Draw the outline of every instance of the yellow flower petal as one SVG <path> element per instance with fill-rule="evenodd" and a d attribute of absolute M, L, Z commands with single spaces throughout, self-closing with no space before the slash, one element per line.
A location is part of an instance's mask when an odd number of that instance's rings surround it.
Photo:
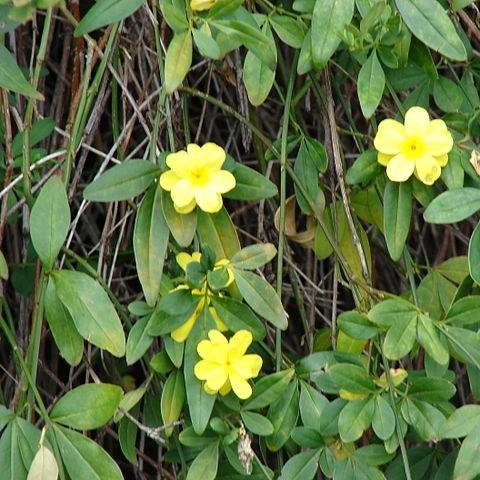
<path fill-rule="evenodd" d="M 227 349 L 226 345 L 214 344 L 207 340 L 202 340 L 197 346 L 197 352 L 201 358 L 217 365 L 221 365 L 226 364 L 228 356 Z"/>
<path fill-rule="evenodd" d="M 166 159 L 167 166 L 181 177 L 184 177 L 185 172 L 188 167 L 189 162 L 189 158 L 187 152 L 183 150 L 175 153 L 169 154 Z"/>
<path fill-rule="evenodd" d="M 209 183 L 209 187 L 213 189 L 218 193 L 225 193 L 231 190 L 235 187 L 236 183 L 235 178 L 231 172 L 224 170 L 219 170 L 211 173 L 211 179 Z"/>
<path fill-rule="evenodd" d="M 195 199 L 199 207 L 204 211 L 208 213 L 216 213 L 221 209 L 223 204 L 221 195 L 218 193 L 207 187 L 197 189 L 195 193 Z M 172 192 L 173 195 L 173 189 Z"/>
<path fill-rule="evenodd" d="M 217 329 L 221 332 L 223 332 L 228 331 L 228 327 L 223 323 L 214 307 L 209 307 L 209 311 L 212 317 L 215 322 Z"/>
<path fill-rule="evenodd" d="M 246 399 L 250 397 L 252 393 L 252 389 L 248 382 L 239 375 L 235 373 L 230 373 L 229 378 L 232 388 L 236 395 L 241 399 Z"/>
<path fill-rule="evenodd" d="M 258 355 L 254 354 L 249 354 L 236 359 L 231 362 L 231 366 L 236 373 L 245 379 L 253 378 L 258 376 L 260 370 L 263 362 L 262 358 Z"/>
<path fill-rule="evenodd" d="M 381 165 L 386 166 L 392 157 L 392 155 L 384 154 L 385 153 L 378 152 L 377 156 L 377 160 Z"/>
<path fill-rule="evenodd" d="M 176 183 L 182 179 L 172 170 L 171 170 L 164 172 L 160 177 L 160 184 L 161 188 L 167 191 L 171 191 L 171 190 Z"/>
<path fill-rule="evenodd" d="M 214 143 L 210 142 L 205 144 L 201 148 L 201 153 L 203 160 L 204 167 L 211 172 L 219 171 L 226 158 L 226 154 L 224 149 Z"/>
<path fill-rule="evenodd" d="M 421 136 L 425 135 L 429 127 L 430 121 L 429 114 L 425 109 L 421 107 L 416 106 L 411 108 L 406 112 L 405 119 L 405 129 L 408 135 L 412 135 Z"/>
<path fill-rule="evenodd" d="M 217 345 L 228 346 L 228 341 L 224 335 L 220 332 L 217 330 L 213 330 L 213 329 L 208 332 L 208 335 L 212 343 Z"/>
<path fill-rule="evenodd" d="M 411 159 L 406 158 L 403 154 L 399 154 L 391 158 L 387 166 L 387 174 L 388 178 L 392 181 L 399 182 L 403 182 L 407 180 L 413 174 L 415 167 L 415 161 Z"/>
<path fill-rule="evenodd" d="M 213 390 L 209 388 L 208 384 L 205 381 L 204 386 L 204 388 L 205 392 L 211 395 L 214 395 L 218 393 L 218 391 L 217 390 Z"/>
<path fill-rule="evenodd" d="M 225 384 L 229 377 L 227 369 L 222 365 L 220 365 L 210 370 L 210 371 L 206 380 L 206 384 L 209 389 L 217 391 Z"/>
<path fill-rule="evenodd" d="M 434 156 L 434 158 L 440 167 L 443 167 L 447 165 L 448 161 L 448 154 L 444 154 L 446 155 Z"/>
<path fill-rule="evenodd" d="M 184 342 L 188 336 L 193 327 L 198 316 L 196 310 L 189 319 L 182 325 L 176 329 L 171 332 L 172 339 L 179 343 Z"/>
<path fill-rule="evenodd" d="M 440 177 L 441 173 L 441 168 L 435 159 L 429 155 L 425 155 L 425 156 L 416 162 L 415 170 L 415 174 L 420 181 L 427 185 L 431 185 Z"/>
<path fill-rule="evenodd" d="M 427 145 L 428 151 L 432 156 L 441 156 L 449 153 L 453 146 L 453 139 L 451 134 L 448 130 L 444 120 L 436 119 L 430 122 L 428 129 L 425 135 L 425 141 Z"/>
<path fill-rule="evenodd" d="M 191 255 L 186 252 L 180 252 L 180 253 L 176 255 L 176 260 L 178 264 L 182 269 L 182 270 L 186 271 L 187 266 L 191 261 L 192 263 L 193 259 Z"/>
<path fill-rule="evenodd" d="M 215 4 L 216 0 L 191 0 L 190 6 L 193 11 L 204 11 L 209 9 Z"/>
<path fill-rule="evenodd" d="M 223 396 L 227 395 L 231 390 L 231 384 L 229 379 L 227 379 L 227 380 L 224 385 L 223 385 L 219 391 L 219 393 Z"/>
<path fill-rule="evenodd" d="M 380 152 L 390 155 L 394 155 L 400 152 L 403 143 L 405 139 L 405 127 L 399 122 L 392 119 L 384 119 L 379 125 L 377 134 L 374 140 L 375 148 Z"/>
<path fill-rule="evenodd" d="M 191 203 L 194 198 L 194 194 L 191 187 L 190 183 L 185 179 L 179 180 L 181 181 L 176 182 L 171 191 L 171 197 L 174 205 L 180 207 L 180 208 L 185 207 Z"/>
<path fill-rule="evenodd" d="M 196 377 L 200 380 L 206 380 L 210 374 L 211 371 L 217 367 L 218 366 L 214 363 L 207 360 L 201 360 L 195 365 L 194 369 L 194 373 Z"/>
<path fill-rule="evenodd" d="M 229 358 L 231 359 L 238 358 L 245 354 L 246 351 L 252 342 L 253 338 L 252 333 L 246 330 L 239 330 L 230 338 L 229 343 Z"/>
<path fill-rule="evenodd" d="M 196 262 L 200 262 L 201 260 L 201 252 L 196 251 L 192 253 L 192 260 Z"/>
<path fill-rule="evenodd" d="M 193 198 L 191 202 L 188 204 L 182 207 L 177 206 L 179 205 L 174 204 L 174 208 L 177 213 L 183 214 L 187 214 L 193 211 L 193 210 L 196 206 L 196 202 L 194 198 Z"/>

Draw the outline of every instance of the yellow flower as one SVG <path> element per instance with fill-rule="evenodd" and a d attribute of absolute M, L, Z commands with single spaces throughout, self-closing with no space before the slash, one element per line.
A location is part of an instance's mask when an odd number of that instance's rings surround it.
<path fill-rule="evenodd" d="M 191 9 L 194 11 L 202 11 L 210 9 L 216 2 L 216 0 L 191 0 L 190 5 Z"/>
<path fill-rule="evenodd" d="M 195 144 L 189 144 L 186 151 L 184 150 L 168 155 L 165 163 L 170 169 L 162 174 L 160 178 L 160 184 L 163 189 L 171 192 L 171 197 L 176 211 L 182 214 L 190 213 L 197 205 L 204 211 L 210 213 L 218 212 L 222 207 L 223 203 L 221 195 L 233 189 L 236 183 L 235 178 L 231 172 L 221 169 L 226 157 L 225 151 L 219 146 L 213 143 L 207 143 L 201 147 Z"/>
<path fill-rule="evenodd" d="M 228 341 L 223 334 L 216 330 L 210 330 L 208 334 L 209 340 L 202 340 L 197 347 L 197 352 L 202 359 L 195 365 L 194 372 L 196 377 L 200 380 L 205 381 L 204 388 L 207 393 L 214 394 L 218 392 L 222 395 L 227 395 L 232 388 L 234 392 L 240 399 L 249 398 L 253 392 L 247 380 L 257 377 L 262 366 L 262 358 L 255 354 L 244 354 L 252 341 L 252 334 L 246 330 L 239 330 Z"/>
<path fill-rule="evenodd" d="M 188 320 L 179 327 L 171 332 L 171 336 L 176 342 L 180 343 L 185 341 L 203 310 L 206 304 L 219 331 L 227 331 L 228 329 L 224 323 L 223 323 L 214 307 L 210 306 L 210 293 L 205 282 L 201 289 L 193 289 L 191 294 L 200 297 L 199 302 L 195 310 Z M 180 252 L 176 257 L 177 262 L 184 271 L 186 271 L 188 264 L 193 261 L 200 262 L 201 258 L 201 252 L 193 252 L 191 255 L 186 252 Z M 184 284 L 178 286 L 177 289 L 189 289 L 188 285 Z"/>
<path fill-rule="evenodd" d="M 406 112 L 404 125 L 392 119 L 386 119 L 380 122 L 374 142 L 375 147 L 378 151 L 378 162 L 386 167 L 387 175 L 390 180 L 397 182 L 404 182 L 413 174 L 425 184 L 431 185 L 441 176 L 441 168 L 448 163 L 448 155 L 453 145 L 453 139 L 444 121 L 439 119 L 430 120 L 428 112 L 420 107 L 412 107 Z"/>

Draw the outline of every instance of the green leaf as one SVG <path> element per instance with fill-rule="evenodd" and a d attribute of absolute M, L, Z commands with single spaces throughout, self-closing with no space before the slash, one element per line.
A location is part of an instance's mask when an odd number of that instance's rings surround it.
<path fill-rule="evenodd" d="M 274 428 L 270 420 L 260 414 L 248 411 L 242 411 L 241 413 L 242 421 L 244 422 L 245 426 L 251 433 L 262 436 L 267 436 L 273 434 Z"/>
<path fill-rule="evenodd" d="M 480 284 L 480 221 L 475 228 L 470 239 L 468 251 L 468 262 L 470 274 L 473 280 L 478 284 Z"/>
<path fill-rule="evenodd" d="M 205 480 L 215 480 L 217 474 L 218 464 L 218 449 L 219 445 L 218 442 L 214 442 L 203 450 L 196 456 L 189 469 L 186 480 L 196 480 L 200 479 Z"/>
<path fill-rule="evenodd" d="M 193 29 L 192 32 L 194 41 L 200 53 L 204 56 L 214 59 L 219 59 L 221 55 L 220 47 L 215 40 L 211 35 L 202 30 L 197 29 Z"/>
<path fill-rule="evenodd" d="M 477 425 L 473 431 L 468 434 L 461 446 L 455 463 L 454 474 L 454 480 L 474 480 L 480 473 L 480 456 L 478 453 L 480 449 L 480 425 Z"/>
<path fill-rule="evenodd" d="M 224 259 L 231 259 L 241 248 L 235 228 L 229 214 L 224 207 L 217 213 L 211 215 L 198 209 L 198 222 L 197 229 L 201 242 L 208 245 L 211 250 L 215 253 L 217 260 Z"/>
<path fill-rule="evenodd" d="M 276 33 L 283 42 L 296 49 L 301 48 L 305 36 L 304 29 L 299 21 L 293 18 L 283 15 L 269 15 L 269 21 Z"/>
<path fill-rule="evenodd" d="M 159 176 L 160 170 L 158 166 L 147 161 L 138 159 L 126 161 L 111 168 L 97 178 L 84 189 L 84 198 L 93 201 L 107 202 L 127 200 L 136 196 L 145 191 L 155 178 Z"/>
<path fill-rule="evenodd" d="M 480 368 L 480 343 L 478 340 L 476 333 L 469 330 L 445 325 L 442 329 L 446 336 L 452 349 L 461 360 L 472 364 L 478 368 Z"/>
<path fill-rule="evenodd" d="M 109 25 L 124 19 L 131 15 L 144 4 L 144 0 L 97 0 L 95 4 L 91 7 L 87 13 L 82 19 L 74 31 L 74 36 L 78 37 L 104 26 Z"/>
<path fill-rule="evenodd" d="M 374 49 L 367 60 L 362 66 L 359 73 L 357 83 L 358 95 L 362 112 L 365 118 L 369 118 L 373 115 L 381 100 L 385 86 L 385 75 L 376 53 Z"/>
<path fill-rule="evenodd" d="M 270 262 L 275 256 L 277 252 L 276 247 L 270 243 L 258 243 L 246 247 L 233 255 L 231 259 L 231 264 L 237 268 L 245 270 L 251 270 L 259 268 Z"/>
<path fill-rule="evenodd" d="M 323 68 L 336 50 L 341 40 L 341 36 L 346 25 L 350 23 L 352 19 L 354 11 L 354 0 L 316 0 L 313 12 L 311 32 L 312 38 L 312 47 L 313 61 L 316 67 Z"/>
<path fill-rule="evenodd" d="M 243 200 L 256 201 L 272 197 L 278 194 L 276 185 L 265 177 L 265 176 L 253 169 L 244 165 L 237 163 L 235 163 L 231 172 L 235 176 L 236 182 L 235 188 L 223 195 L 226 198 L 237 200 Z"/>
<path fill-rule="evenodd" d="M 434 50 L 439 52 L 452 60 L 463 61 L 467 59 L 466 51 L 463 43 L 457 33 L 453 24 L 445 11 L 439 2 L 427 0 L 395 0 L 396 5 L 403 19 L 410 30 L 418 39 Z"/>
<path fill-rule="evenodd" d="M 356 185 L 361 183 L 368 182 L 376 177 L 381 171 L 382 167 L 377 160 L 377 151 L 373 149 L 369 149 L 360 154 L 352 165 L 348 170 L 345 179 L 348 185 Z"/>
<path fill-rule="evenodd" d="M 391 360 L 398 360 L 409 353 L 412 349 L 415 342 L 417 326 L 417 316 L 406 321 L 399 320 L 390 327 L 385 337 L 383 344 L 383 350 L 386 357 Z"/>
<path fill-rule="evenodd" d="M 43 96 L 32 87 L 23 74 L 9 50 L 2 45 L 0 45 L 0 87 L 16 92 L 28 97 L 32 97 L 38 100 L 43 100 Z"/>
<path fill-rule="evenodd" d="M 374 404 L 374 411 L 372 419 L 372 427 L 376 435 L 382 440 L 386 440 L 394 434 L 395 430 L 395 415 L 389 403 L 380 395 L 375 397 Z"/>
<path fill-rule="evenodd" d="M 417 432 L 423 440 L 431 440 L 436 441 L 440 439 L 440 430 L 445 420 L 444 415 L 436 408 L 430 404 L 424 401 L 411 399 L 407 397 L 402 403 L 401 410 L 404 418 Z"/>
<path fill-rule="evenodd" d="M 305 139 L 303 139 L 301 143 L 297 157 L 294 164 L 294 172 L 305 192 L 306 196 L 305 197 L 297 184 L 294 184 L 296 200 L 302 212 L 307 215 L 311 215 L 314 213 L 311 204 L 315 205 L 318 209 L 319 214 L 325 205 L 317 205 L 317 199 L 321 193 L 319 185 L 318 171 L 310 155 L 310 150 Z"/>
<path fill-rule="evenodd" d="M 60 426 L 55 425 L 53 430 L 63 463 L 70 477 L 76 480 L 123 480 L 123 476 L 118 466 L 108 454 L 95 442 L 79 433 Z"/>
<path fill-rule="evenodd" d="M 84 339 L 97 346 L 108 351 L 114 356 L 121 357 L 125 354 L 125 337 L 121 322 L 107 294 L 97 282 L 84 273 L 67 270 L 60 270 L 52 273 L 58 297 L 70 314 L 77 330 Z"/>
<path fill-rule="evenodd" d="M 469 217 L 480 210 L 480 189 L 469 187 L 465 187 L 446 191 L 437 196 L 430 204 L 424 212 L 424 218 L 426 222 L 437 224 L 450 223 L 454 223 L 459 222 Z"/>
<path fill-rule="evenodd" d="M 255 274 L 250 272 L 233 268 L 236 284 L 242 296 L 250 307 L 258 314 L 280 329 L 285 330 L 288 326 L 288 322 L 286 314 L 280 299 L 271 285 L 262 278 Z"/>
<path fill-rule="evenodd" d="M 259 58 L 270 70 L 274 71 L 276 67 L 276 54 L 275 50 L 272 46 L 269 38 L 259 28 L 240 20 L 222 20 L 224 19 L 211 22 L 212 25 L 229 36 L 236 39 L 244 45 L 249 50 Z"/>
<path fill-rule="evenodd" d="M 301 388 L 300 393 L 300 399 L 299 403 L 301 416 L 303 424 L 308 427 L 311 426 L 317 427 L 320 422 L 321 414 L 323 410 L 329 402 L 322 394 L 309 384 L 301 380 L 300 384 Z"/>
<path fill-rule="evenodd" d="M 448 400 L 455 395 L 456 389 L 454 385 L 448 381 L 442 378 L 426 377 L 422 377 L 414 380 L 410 386 L 408 393 L 411 397 L 431 403 L 438 403 Z"/>
<path fill-rule="evenodd" d="M 276 48 L 273 35 L 267 22 L 262 29 L 269 41 L 269 48 L 275 52 L 275 67 L 272 69 L 251 51 L 247 52 L 244 62 L 243 75 L 243 79 L 249 100 L 252 105 L 257 106 L 261 105 L 267 98 L 272 88 L 275 79 L 276 61 Z"/>
<path fill-rule="evenodd" d="M 366 315 L 360 313 L 355 311 L 347 311 L 349 312 L 344 312 L 338 316 L 337 321 L 339 328 L 348 335 L 356 339 L 367 340 L 377 335 L 379 330 L 376 325 L 372 324 Z"/>
<path fill-rule="evenodd" d="M 50 415 L 52 420 L 63 425 L 79 430 L 91 430 L 104 426 L 112 417 L 123 395 L 123 391 L 119 386 L 103 383 L 93 383 L 79 386 L 68 392 L 56 402 Z"/>
<path fill-rule="evenodd" d="M 189 24 L 186 15 L 185 3 L 181 2 L 174 1 L 168 0 L 160 0 L 159 2 L 161 11 L 165 20 L 172 30 L 176 32 L 185 30 L 189 28 Z"/>
<path fill-rule="evenodd" d="M 59 472 L 58 464 L 51 450 L 42 445 L 37 452 L 33 460 L 29 470 L 27 480 L 57 480 Z"/>
<path fill-rule="evenodd" d="M 312 70 L 313 66 L 312 52 L 311 29 L 308 29 L 303 42 L 300 52 L 297 67 L 297 75 L 303 75 L 307 73 Z"/>
<path fill-rule="evenodd" d="M 369 397 L 352 401 L 347 403 L 340 413 L 338 421 L 339 434 L 343 442 L 352 442 L 358 440 L 366 429 L 371 425 L 374 408 L 374 403 L 372 398 Z"/>
<path fill-rule="evenodd" d="M 137 212 L 133 237 L 133 245 L 138 276 L 148 305 L 154 307 L 160 292 L 160 283 L 162 275 L 165 255 L 167 250 L 169 237 L 169 230 L 163 215 L 162 206 L 162 190 L 155 184 L 145 196 Z"/>
<path fill-rule="evenodd" d="M 185 399 L 185 383 L 182 370 L 176 370 L 170 374 L 164 385 L 161 398 L 161 412 L 164 425 L 168 425 L 177 421 L 181 414 Z M 173 433 L 173 426 L 165 430 L 166 435 L 169 436 Z"/>
<path fill-rule="evenodd" d="M 402 254 L 409 231 L 412 212 L 412 194 L 411 183 L 407 182 L 402 183 L 387 181 L 384 196 L 384 232 L 388 250 L 391 257 L 395 261 L 399 260 Z"/>
<path fill-rule="evenodd" d="M 137 320 L 129 332 L 126 345 L 126 361 L 127 365 L 131 365 L 140 359 L 145 353 L 153 342 L 153 337 L 147 333 L 147 327 L 151 316 L 147 316 L 138 320 Z"/>
<path fill-rule="evenodd" d="M 289 438 L 291 433 L 297 422 L 299 410 L 299 402 L 297 380 L 290 383 L 279 399 L 274 403 L 270 405 L 268 412 L 268 418 L 271 422 L 274 428 L 274 433 L 266 438 L 266 443 L 269 449 L 274 452 L 278 451 L 285 443 Z"/>
<path fill-rule="evenodd" d="M 454 113 L 458 111 L 462 103 L 463 99 L 462 91 L 456 83 L 444 76 L 440 76 L 433 84 L 433 95 L 436 105 L 445 112 L 449 112 Z"/>
<path fill-rule="evenodd" d="M 318 468 L 317 464 L 319 459 L 320 450 L 311 450 L 300 453 L 290 458 L 284 466 L 283 466 L 279 480 L 310 480 L 314 478 Z"/>
<path fill-rule="evenodd" d="M 353 393 L 370 393 L 375 391 L 375 385 L 365 368 L 347 363 L 338 363 L 331 366 L 327 371 L 330 377 L 338 387 L 338 388 L 347 390 Z"/>
<path fill-rule="evenodd" d="M 137 464 L 136 443 L 138 430 L 138 426 L 127 417 L 126 416 L 121 419 L 118 428 L 119 443 L 122 452 L 126 459 L 132 464 Z M 138 417 L 140 410 L 140 406 L 138 405 L 132 410 L 131 414 L 134 418 Z"/>
<path fill-rule="evenodd" d="M 205 430 L 208 424 L 213 407 L 217 396 L 206 393 L 202 384 L 194 375 L 194 366 L 200 359 L 197 353 L 197 346 L 199 342 L 207 337 L 208 329 L 213 328 L 214 322 L 206 307 L 194 326 L 187 339 L 185 348 L 184 371 L 185 378 L 186 394 L 192 425 L 196 434 L 201 435 Z M 193 477 L 197 479 L 203 477 Z"/>
<path fill-rule="evenodd" d="M 59 176 L 53 176 L 43 187 L 32 209 L 30 219 L 30 233 L 33 245 L 42 262 L 47 270 L 51 269 L 56 258 L 67 235 L 71 219 L 67 196 L 65 191 L 65 187 Z"/>
<path fill-rule="evenodd" d="M 446 421 L 443 425 L 441 431 L 441 438 L 451 439 L 460 438 L 470 434 L 476 427 L 480 425 L 480 405 L 465 405 L 456 409 Z"/>
<path fill-rule="evenodd" d="M 182 247 L 188 247 L 191 243 L 195 235 L 197 224 L 197 215 L 195 211 L 187 214 L 179 214 L 174 208 L 172 200 L 169 192 L 163 191 L 162 196 L 162 205 L 164 218 L 172 235 L 178 244 Z"/>
<path fill-rule="evenodd" d="M 182 82 L 187 74 L 192 62 L 192 36 L 189 30 L 186 31 L 175 33 L 168 47 L 165 60 L 165 90 L 167 94 L 172 93 Z"/>
<path fill-rule="evenodd" d="M 421 314 L 418 318 L 417 331 L 418 341 L 433 360 L 442 365 L 447 364 L 449 360 L 449 352 L 441 342 L 432 320 L 428 315 Z"/>
<path fill-rule="evenodd" d="M 61 355 L 71 366 L 75 366 L 79 364 L 82 358 L 84 345 L 83 339 L 78 332 L 70 315 L 61 302 L 56 293 L 55 285 L 53 280 L 49 278 L 45 293 L 44 304 L 47 321 L 57 346 Z"/>
<path fill-rule="evenodd" d="M 259 381 L 256 382 L 253 388 L 252 396 L 244 405 L 245 410 L 256 410 L 262 408 L 271 404 L 277 400 L 289 384 L 295 372 L 292 368 L 262 377 Z"/>
<path fill-rule="evenodd" d="M 222 321 L 230 330 L 234 332 L 245 329 L 251 332 L 254 340 L 258 341 L 263 339 L 266 333 L 264 325 L 252 311 L 249 307 L 238 301 L 232 298 L 213 296 L 211 299 L 211 303 Z"/>
<path fill-rule="evenodd" d="M 445 319 L 447 323 L 457 326 L 463 326 L 478 322 L 480 318 L 480 296 L 466 296 L 455 302 L 449 310 Z"/>
<path fill-rule="evenodd" d="M 32 147 L 48 137 L 54 130 L 55 126 L 55 122 L 50 118 L 46 117 L 46 118 L 41 119 L 34 122 L 29 133 L 29 146 Z M 25 132 L 19 132 L 14 138 L 12 143 L 13 157 L 21 156 L 22 154 Z"/>

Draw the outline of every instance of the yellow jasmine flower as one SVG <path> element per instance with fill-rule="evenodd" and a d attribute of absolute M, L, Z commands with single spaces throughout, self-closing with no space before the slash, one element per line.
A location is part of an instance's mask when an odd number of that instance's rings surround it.
<path fill-rule="evenodd" d="M 216 2 L 216 0 L 191 0 L 190 5 L 191 9 L 194 11 L 204 11 L 210 9 Z"/>
<path fill-rule="evenodd" d="M 240 399 L 249 398 L 253 392 L 247 380 L 257 377 L 262 366 L 262 358 L 255 354 L 245 354 L 252 341 L 252 333 L 246 330 L 239 330 L 228 341 L 223 334 L 217 330 L 210 330 L 208 334 L 209 340 L 202 340 L 197 347 L 197 352 L 202 359 L 195 365 L 194 374 L 200 380 L 205 381 L 204 388 L 207 393 L 214 394 L 218 392 L 222 395 L 227 395 L 232 388 L 234 392 Z"/>
<path fill-rule="evenodd" d="M 179 327 L 171 332 L 171 336 L 175 341 L 180 343 L 185 341 L 203 310 L 205 306 L 207 306 L 212 317 L 219 331 L 227 331 L 228 329 L 224 323 L 223 323 L 214 307 L 210 306 L 210 293 L 205 282 L 201 289 L 192 289 L 192 295 L 201 297 L 195 310 L 188 320 Z M 191 255 L 186 252 L 180 252 L 176 257 L 177 262 L 185 272 L 188 264 L 193 261 L 200 262 L 201 258 L 201 252 L 193 252 Z M 183 285 L 177 286 L 177 289 L 189 289 L 188 285 Z"/>
<path fill-rule="evenodd" d="M 444 121 L 439 119 L 430 120 L 428 112 L 420 107 L 412 107 L 406 112 L 404 124 L 392 119 L 386 119 L 380 122 L 374 144 L 378 152 L 378 162 L 386 167 L 387 176 L 391 180 L 397 182 L 403 182 L 409 179 L 413 174 L 426 185 L 431 185 L 441 176 L 441 168 L 448 163 L 448 154 L 453 146 L 453 139 Z"/>
<path fill-rule="evenodd" d="M 207 143 L 201 147 L 195 144 L 188 144 L 187 149 L 167 155 L 166 164 L 170 169 L 162 174 L 160 178 L 160 184 L 163 189 L 170 192 L 175 210 L 182 214 L 190 213 L 197 205 L 204 211 L 210 213 L 218 212 L 222 207 L 223 203 L 221 195 L 233 189 L 236 183 L 235 178 L 231 172 L 221 169 L 226 157 L 225 151 L 219 146 L 213 143 Z"/>

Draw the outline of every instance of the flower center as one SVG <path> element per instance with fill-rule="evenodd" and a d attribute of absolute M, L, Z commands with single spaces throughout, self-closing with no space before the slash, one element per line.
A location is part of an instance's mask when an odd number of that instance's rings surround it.
<path fill-rule="evenodd" d="M 402 153 L 408 158 L 412 159 L 420 157 L 423 155 L 425 148 L 424 144 L 421 138 L 416 136 L 412 136 L 405 140 L 402 150 Z"/>
<path fill-rule="evenodd" d="M 195 185 L 201 185 L 205 184 L 208 180 L 208 176 L 203 168 L 195 168 L 190 171 L 190 181 Z"/>

